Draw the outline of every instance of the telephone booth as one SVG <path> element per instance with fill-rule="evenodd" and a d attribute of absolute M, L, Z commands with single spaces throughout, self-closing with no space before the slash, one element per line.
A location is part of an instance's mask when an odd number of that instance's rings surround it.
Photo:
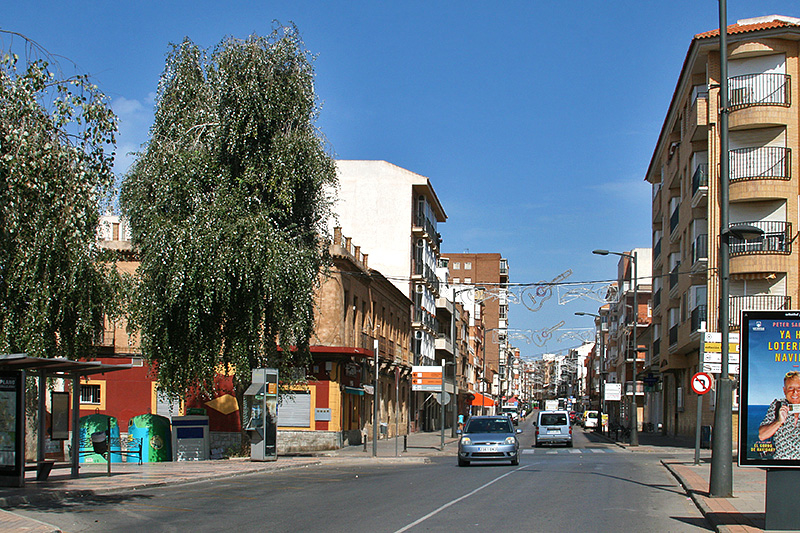
<path fill-rule="evenodd" d="M 245 429 L 249 433 L 251 444 L 251 461 L 277 461 L 277 417 L 278 395 L 278 369 L 261 368 L 252 370 L 252 383 L 245 392 L 244 396 L 248 406 L 249 419 L 246 424 Z"/>

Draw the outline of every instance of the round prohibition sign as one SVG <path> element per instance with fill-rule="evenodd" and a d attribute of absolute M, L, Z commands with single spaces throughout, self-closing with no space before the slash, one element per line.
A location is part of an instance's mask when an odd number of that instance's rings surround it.
<path fill-rule="evenodd" d="M 694 374 L 691 380 L 691 387 L 693 391 L 699 395 L 705 394 L 711 390 L 712 380 L 711 376 L 705 372 L 699 372 Z"/>

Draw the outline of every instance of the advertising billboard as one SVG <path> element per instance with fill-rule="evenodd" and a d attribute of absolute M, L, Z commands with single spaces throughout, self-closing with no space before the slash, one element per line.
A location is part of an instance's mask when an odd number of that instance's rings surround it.
<path fill-rule="evenodd" d="M 739 439 L 739 465 L 744 466 L 773 467 L 800 467 L 800 311 L 743 311 L 741 325 L 740 359 L 741 363 Z"/>

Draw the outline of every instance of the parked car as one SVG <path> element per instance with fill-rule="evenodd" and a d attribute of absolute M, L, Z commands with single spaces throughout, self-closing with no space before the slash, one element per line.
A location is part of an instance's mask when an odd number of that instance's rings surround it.
<path fill-rule="evenodd" d="M 584 427 L 588 429 L 593 428 L 597 428 L 599 420 L 599 415 L 598 411 L 593 410 L 585 411 L 584 422 Z"/>
<path fill-rule="evenodd" d="M 569 411 L 569 416 L 570 422 L 573 426 L 576 423 L 580 420 L 580 415 L 578 412 L 574 411 Z"/>
<path fill-rule="evenodd" d="M 534 446 L 538 447 L 544 444 L 563 444 L 569 447 L 573 447 L 572 428 L 569 422 L 569 415 L 567 411 L 563 410 L 557 410 L 553 411 L 540 411 L 534 423 L 535 427 L 535 437 Z"/>
<path fill-rule="evenodd" d="M 458 443 L 458 466 L 467 466 L 473 461 L 509 461 L 513 465 L 519 464 L 519 441 L 516 435 L 522 433 L 521 429 L 515 429 L 511 420 L 508 416 L 473 416 L 467 422 Z"/>

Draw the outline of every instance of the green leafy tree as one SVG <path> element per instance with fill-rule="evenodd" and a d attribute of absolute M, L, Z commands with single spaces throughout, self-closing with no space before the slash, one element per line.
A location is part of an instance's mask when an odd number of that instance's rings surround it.
<path fill-rule="evenodd" d="M 213 390 L 213 377 L 222 364 L 248 383 L 251 369 L 266 365 L 285 370 L 310 361 L 309 340 L 313 332 L 315 287 L 328 258 L 322 242 L 331 205 L 324 192 L 336 182 L 335 164 L 314 124 L 319 110 L 314 92 L 312 60 L 294 27 L 275 30 L 268 38 L 252 36 L 245 40 L 226 38 L 209 54 L 187 39 L 171 48 L 159 86 L 155 119 L 150 138 L 122 184 L 120 204 L 131 225 L 133 242 L 141 258 L 132 320 L 140 334 L 142 354 L 157 367 L 159 384 L 163 391 L 179 395 L 193 388 Z"/>
<path fill-rule="evenodd" d="M 26 55 L 45 58 L 21 61 L 11 45 L 0 59 L 0 353 L 27 352 L 30 356 L 80 358 L 92 355 L 92 345 L 103 328 L 103 315 L 113 314 L 117 299 L 114 270 L 101 261 L 96 243 L 99 212 L 112 189 L 114 178 L 112 171 L 116 119 L 104 96 L 84 74 L 65 78 L 57 64 L 48 60 L 49 54 L 19 34 L 0 31 L 5 38 L 24 42 Z"/>

